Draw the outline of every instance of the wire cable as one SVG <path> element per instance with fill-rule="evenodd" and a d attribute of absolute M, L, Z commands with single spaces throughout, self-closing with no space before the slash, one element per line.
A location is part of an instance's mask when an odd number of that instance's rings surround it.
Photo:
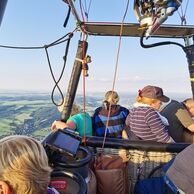
<path fill-rule="evenodd" d="M 129 6 L 129 0 L 127 0 L 127 4 L 126 7 L 122 21 L 120 31 L 119 39 L 119 43 L 117 53 L 116 59 L 115 70 L 113 79 L 112 90 L 112 95 L 115 87 L 115 85 L 116 79 L 118 66 L 120 51 L 122 38 L 123 26 L 124 22 Z M 111 107 L 112 104 L 110 102 L 109 107 L 109 109 L 107 119 L 106 125 L 105 132 L 102 145 L 102 147 L 103 149 L 106 141 L 106 139 L 107 133 L 109 121 L 110 117 Z"/>
<path fill-rule="evenodd" d="M 47 60 L 50 72 L 53 80 L 55 84 L 52 90 L 51 95 L 52 102 L 57 106 L 61 106 L 62 105 L 64 100 L 64 96 L 58 84 L 59 84 L 60 81 L 63 75 L 66 64 L 68 52 L 69 50 L 70 41 L 73 36 L 73 32 L 77 30 L 77 28 L 76 28 L 71 32 L 66 34 L 60 38 L 50 43 L 43 46 L 14 46 L 4 45 L 0 45 L 0 48 L 13 49 L 30 50 L 41 49 L 45 49 L 46 55 Z M 56 80 L 53 72 L 52 68 L 48 51 L 48 48 L 51 47 L 64 43 L 65 42 L 67 42 L 65 52 L 65 54 L 63 58 L 64 62 L 60 75 L 58 79 L 59 80 Z M 57 88 L 60 94 L 62 99 L 60 103 L 61 104 L 56 103 L 54 99 L 54 93 L 56 88 Z M 69 36 L 68 37 L 68 38 L 65 37 Z M 67 39 L 64 39 L 65 38 Z"/>
<path fill-rule="evenodd" d="M 144 30 L 141 37 L 140 38 L 140 45 L 144 48 L 151 48 L 159 46 L 169 45 L 172 44 L 176 45 L 180 47 L 184 50 L 184 46 L 180 44 L 175 42 L 167 41 L 157 43 L 149 44 L 148 45 L 144 44 L 144 42 L 143 41 L 146 30 Z"/>

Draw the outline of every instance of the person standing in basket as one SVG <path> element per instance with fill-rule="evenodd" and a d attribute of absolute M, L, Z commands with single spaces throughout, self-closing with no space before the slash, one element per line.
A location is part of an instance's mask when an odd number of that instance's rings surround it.
<path fill-rule="evenodd" d="M 137 138 L 141 140 L 145 140 L 170 143 L 174 142 L 174 140 L 169 136 L 168 131 L 168 122 L 166 118 L 160 115 L 158 111 L 162 103 L 162 102 L 166 102 L 170 99 L 164 95 L 163 91 L 160 87 L 148 85 L 141 90 L 139 90 L 139 92 L 135 102 L 127 117 L 126 122 L 126 126 L 134 133 Z"/>
<path fill-rule="evenodd" d="M 104 101 L 102 106 L 96 109 L 92 118 L 94 135 L 102 137 L 104 137 L 106 128 L 107 126 L 107 130 L 106 137 L 121 138 L 122 138 L 122 132 L 124 128 L 126 118 L 129 112 L 130 111 L 126 108 L 119 105 L 118 104 L 119 100 L 119 96 L 117 92 L 115 91 L 109 91 L 107 92 L 106 92 Z"/>

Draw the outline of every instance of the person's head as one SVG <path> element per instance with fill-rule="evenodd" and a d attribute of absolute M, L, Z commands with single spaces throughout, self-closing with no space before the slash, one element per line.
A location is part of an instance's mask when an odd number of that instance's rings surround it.
<path fill-rule="evenodd" d="M 139 93 L 137 97 L 136 101 L 141 103 L 150 105 L 152 107 L 157 110 L 159 110 L 160 106 L 161 106 L 162 102 L 168 102 L 169 100 L 169 98 L 163 94 L 163 92 L 162 88 L 156 86 L 152 86 L 148 85 L 149 86 L 145 86 L 142 90 L 139 90 Z"/>
<path fill-rule="evenodd" d="M 71 116 L 75 115 L 76 114 L 80 113 L 81 108 L 80 107 L 80 106 L 74 103 L 71 110 Z"/>
<path fill-rule="evenodd" d="M 185 99 L 183 102 L 187 108 L 187 109 L 193 117 L 194 115 L 194 100 L 191 98 L 187 98 L 189 99 Z"/>
<path fill-rule="evenodd" d="M 12 194 L 47 194 L 47 187 L 50 181 L 50 175 L 51 169 L 48 164 L 48 159 L 45 151 L 43 147 L 40 142 L 30 137 L 24 136 L 15 135 L 13 136 L 9 136 L 4 138 L 0 140 L 0 194 L 8 194 L 8 188 L 10 189 Z"/>
<path fill-rule="evenodd" d="M 109 91 L 107 92 L 106 92 L 104 101 L 106 101 L 110 104 L 113 105 L 118 103 L 119 101 L 119 96 L 117 92 L 115 91 Z"/>
<path fill-rule="evenodd" d="M 81 109 L 80 106 L 75 103 L 73 103 L 71 111 L 71 116 L 72 116 L 79 113 Z M 63 102 L 64 103 L 60 102 L 63 103 L 59 106 L 58 107 L 58 111 L 61 112 L 62 112 L 64 107 L 65 102 L 65 98 Z"/>

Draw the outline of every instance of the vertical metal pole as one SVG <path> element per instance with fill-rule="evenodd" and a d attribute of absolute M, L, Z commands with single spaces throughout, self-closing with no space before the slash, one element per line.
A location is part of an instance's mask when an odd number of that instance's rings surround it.
<path fill-rule="evenodd" d="M 66 96 L 64 105 L 62 113 L 61 118 L 62 121 L 66 122 L 69 117 L 71 113 L 72 106 L 75 98 L 75 96 L 77 89 L 80 77 L 82 70 L 82 62 L 79 62 L 81 61 L 75 59 L 74 65 L 73 68 L 69 82 L 69 83 Z M 77 51 L 76 58 L 81 59 L 84 57 L 85 57 L 88 45 L 89 44 L 85 41 L 79 41 L 78 43 L 78 47 Z"/>
<path fill-rule="evenodd" d="M 185 51 L 187 57 L 188 65 L 190 76 L 191 86 L 193 97 L 194 99 L 194 43 L 193 45 L 185 47 L 184 51 Z"/>
<path fill-rule="evenodd" d="M 0 26 L 2 21 L 2 20 L 6 6 L 7 2 L 7 0 L 0 0 Z"/>

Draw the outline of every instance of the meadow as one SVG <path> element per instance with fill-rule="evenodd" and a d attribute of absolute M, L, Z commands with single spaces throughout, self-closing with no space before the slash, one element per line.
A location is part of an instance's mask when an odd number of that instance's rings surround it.
<path fill-rule="evenodd" d="M 32 136 L 38 139 L 44 138 L 50 131 L 50 127 L 53 121 L 60 118 L 61 116 L 56 107 L 52 102 L 50 94 L 32 93 L 34 94 L 28 93 L 0 93 L 0 138 L 8 135 L 17 134 L 27 135 Z M 86 103 L 86 110 L 92 115 L 95 109 L 102 104 L 103 94 L 99 93 L 100 94 L 92 94 L 87 96 Z M 120 97 L 120 104 L 128 108 L 131 108 L 135 98 L 135 95 L 122 94 Z M 82 107 L 83 103 L 83 98 L 81 95 L 77 95 L 75 101 L 78 104 Z M 56 97 L 56 101 L 60 102 L 60 96 Z M 176 100 L 182 100 L 187 96 L 181 96 L 181 98 Z"/>

